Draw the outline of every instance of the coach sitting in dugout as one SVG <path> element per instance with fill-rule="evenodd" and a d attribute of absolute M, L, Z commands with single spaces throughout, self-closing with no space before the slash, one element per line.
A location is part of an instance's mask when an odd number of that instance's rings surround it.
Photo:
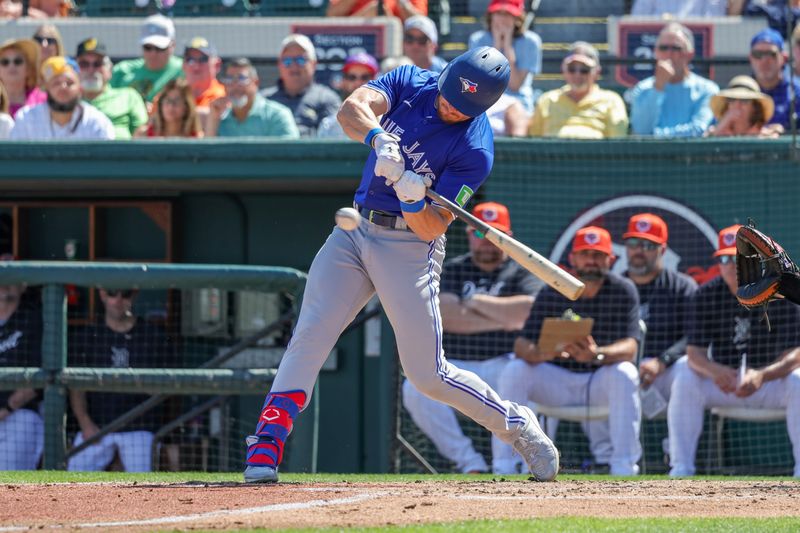
<path fill-rule="evenodd" d="M 697 289 L 697 283 L 689 276 L 664 265 L 668 246 L 668 226 L 662 218 L 652 213 L 638 213 L 630 218 L 627 231 L 623 236 L 628 267 L 624 275 L 634 283 L 638 291 L 640 303 L 640 317 L 647 326 L 644 358 L 639 362 L 639 371 L 642 388 L 653 387 L 665 402 L 669 400 L 671 387 L 676 367 L 686 364 L 686 321 L 691 298 Z M 658 402 L 660 409 L 653 412 L 643 409 L 645 416 L 652 418 L 664 410 L 667 404 Z"/>
<path fill-rule="evenodd" d="M 100 289 L 98 293 L 105 310 L 102 322 L 74 330 L 70 343 L 70 366 L 79 366 L 105 368 L 167 368 L 176 366 L 175 352 L 162 328 L 138 318 L 133 312 L 133 304 L 138 292 L 134 290 L 109 290 Z M 96 443 L 72 456 L 68 464 L 68 471 L 99 471 L 108 468 L 117 453 L 126 472 L 146 472 L 152 470 L 152 454 L 153 433 L 159 423 L 161 411 L 151 410 L 133 421 L 122 430 L 106 434 Z M 73 390 L 70 394 L 72 410 L 80 428 L 74 442 L 74 447 L 94 436 L 105 426 L 148 399 L 149 395 L 102 392 L 88 392 Z"/>
<path fill-rule="evenodd" d="M 704 410 L 713 407 L 785 408 L 787 426 L 793 449 L 795 477 L 800 477 L 800 360 L 800 307 L 785 300 L 773 301 L 768 308 L 769 320 L 764 320 L 760 310 L 751 310 L 739 305 L 735 295 L 738 288 L 735 260 L 736 252 L 736 234 L 740 224 L 720 230 L 718 250 L 713 255 L 718 260 L 721 275 L 701 286 L 696 293 L 689 315 L 688 351 L 688 365 L 677 369 L 668 410 L 668 423 L 670 446 L 670 477 L 694 476 L 697 444 L 703 428 Z"/>
<path fill-rule="evenodd" d="M 43 451 L 44 439 L 44 423 L 39 413 L 37 393 L 34 389 L 23 388 L 9 391 L 0 391 L 0 471 L 9 470 L 29 470 L 36 469 Z M 40 313 L 21 304 L 25 286 L 21 285 L 0 286 L 0 367 L 39 367 L 41 363 L 41 345 L 42 325 Z M 9 256 L 2 256 L 0 260 L 9 260 Z"/>
<path fill-rule="evenodd" d="M 551 137 L 593 139 L 623 137 L 627 135 L 628 127 L 628 117 L 624 102 L 620 96 L 613 91 L 601 89 L 597 84 L 601 70 L 598 51 L 591 44 L 581 41 L 576 41 L 571 46 L 561 65 L 561 70 L 567 84 L 560 88 L 545 92 L 537 101 L 527 134 L 532 137 Z"/>
<path fill-rule="evenodd" d="M 640 422 L 640 408 L 638 372 L 634 363 L 640 339 L 638 294 L 632 282 L 609 271 L 614 260 L 610 234 L 604 228 L 589 226 L 576 231 L 569 260 L 578 278 L 587 285 L 578 301 L 571 301 L 550 287 L 545 287 L 538 295 L 521 335 L 514 343 L 516 358 L 507 364 L 499 379 L 498 393 L 514 402 L 524 404 L 529 401 L 554 406 L 608 406 L 610 415 L 607 420 L 587 421 L 582 425 L 590 443 L 591 450 L 597 464 L 608 464 L 611 475 L 637 475 L 641 450 L 639 438 Z M 560 353 L 544 352 L 538 349 L 537 342 L 544 319 L 548 317 L 561 317 L 566 314 L 594 319 L 593 333 L 580 340 L 564 346 Z M 515 473 L 519 460 L 510 447 L 493 440 L 494 469 L 496 473 Z"/>
<path fill-rule="evenodd" d="M 443 348 L 449 360 L 461 368 L 476 374 L 492 387 L 496 387 L 499 375 L 509 361 L 514 341 L 528 317 L 535 296 L 544 284 L 539 279 L 521 267 L 476 230 L 468 228 L 469 253 L 445 262 L 440 283 L 440 306 L 444 331 Z M 407 379 L 403 385 L 403 403 L 416 424 L 432 441 L 441 455 L 453 462 L 458 470 L 464 473 L 488 472 L 489 468 L 482 454 L 476 450 L 471 439 L 464 434 L 456 418 L 453 408 L 424 395 Z M 491 226 L 511 235 L 510 215 L 506 206 L 492 201 L 476 205 L 472 213 Z"/>

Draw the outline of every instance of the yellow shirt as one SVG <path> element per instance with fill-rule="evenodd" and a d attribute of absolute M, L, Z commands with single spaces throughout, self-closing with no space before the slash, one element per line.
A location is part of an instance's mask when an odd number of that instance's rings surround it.
<path fill-rule="evenodd" d="M 600 89 L 596 84 L 584 98 L 577 103 L 567 96 L 569 85 L 542 94 L 538 100 L 529 127 L 528 135 L 532 137 L 540 136 L 568 138 L 597 139 L 626 136 L 629 122 L 625 105 L 621 97 L 613 91 Z"/>

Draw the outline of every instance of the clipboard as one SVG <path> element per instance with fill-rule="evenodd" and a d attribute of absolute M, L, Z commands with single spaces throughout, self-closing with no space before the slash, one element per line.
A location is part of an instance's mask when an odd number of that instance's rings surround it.
<path fill-rule="evenodd" d="M 543 322 L 537 342 L 537 348 L 540 353 L 551 354 L 560 354 L 564 346 L 570 343 L 581 339 L 591 334 L 594 319 L 589 317 L 576 320 L 553 317 L 546 317 Z"/>

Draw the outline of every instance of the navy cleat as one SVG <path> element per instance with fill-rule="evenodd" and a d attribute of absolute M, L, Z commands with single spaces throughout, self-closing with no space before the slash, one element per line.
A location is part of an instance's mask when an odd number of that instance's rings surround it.
<path fill-rule="evenodd" d="M 559 452 L 554 444 L 540 427 L 536 415 L 528 407 L 520 406 L 521 410 L 525 412 L 528 422 L 522 427 L 518 436 L 512 444 L 513 448 L 518 452 L 527 464 L 531 474 L 537 481 L 553 481 L 559 472 Z"/>

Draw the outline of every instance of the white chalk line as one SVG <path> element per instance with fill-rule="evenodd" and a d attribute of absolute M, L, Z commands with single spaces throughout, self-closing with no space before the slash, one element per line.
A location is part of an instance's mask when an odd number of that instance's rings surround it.
<path fill-rule="evenodd" d="M 617 496 L 609 495 L 589 495 L 585 496 L 577 495 L 549 495 L 545 496 L 537 495 L 529 495 L 525 496 L 513 495 L 494 495 L 490 496 L 486 495 L 450 495 L 450 499 L 469 500 L 513 500 L 526 501 L 537 500 L 570 501 L 578 500 L 585 501 L 604 501 L 611 500 L 630 501 L 634 500 L 643 501 L 709 501 L 709 495 L 668 495 L 654 496 L 622 495 Z M 715 494 L 713 497 L 714 501 L 725 500 L 738 500 L 751 499 L 764 496 L 763 494 L 749 495 L 720 496 Z"/>
<path fill-rule="evenodd" d="M 275 504 L 252 508 L 214 511 L 185 515 L 170 516 L 150 519 L 106 522 L 95 522 L 75 524 L 58 524 L 43 526 L 38 525 L 22 526 L 0 526 L 0 532 L 23 531 L 42 529 L 84 528 L 104 528 L 161 525 L 191 522 L 223 517 L 240 516 L 270 512 L 275 512 L 323 507 L 356 503 L 384 496 L 387 492 L 379 491 L 336 499 L 322 500 L 313 500 L 306 502 Z"/>

